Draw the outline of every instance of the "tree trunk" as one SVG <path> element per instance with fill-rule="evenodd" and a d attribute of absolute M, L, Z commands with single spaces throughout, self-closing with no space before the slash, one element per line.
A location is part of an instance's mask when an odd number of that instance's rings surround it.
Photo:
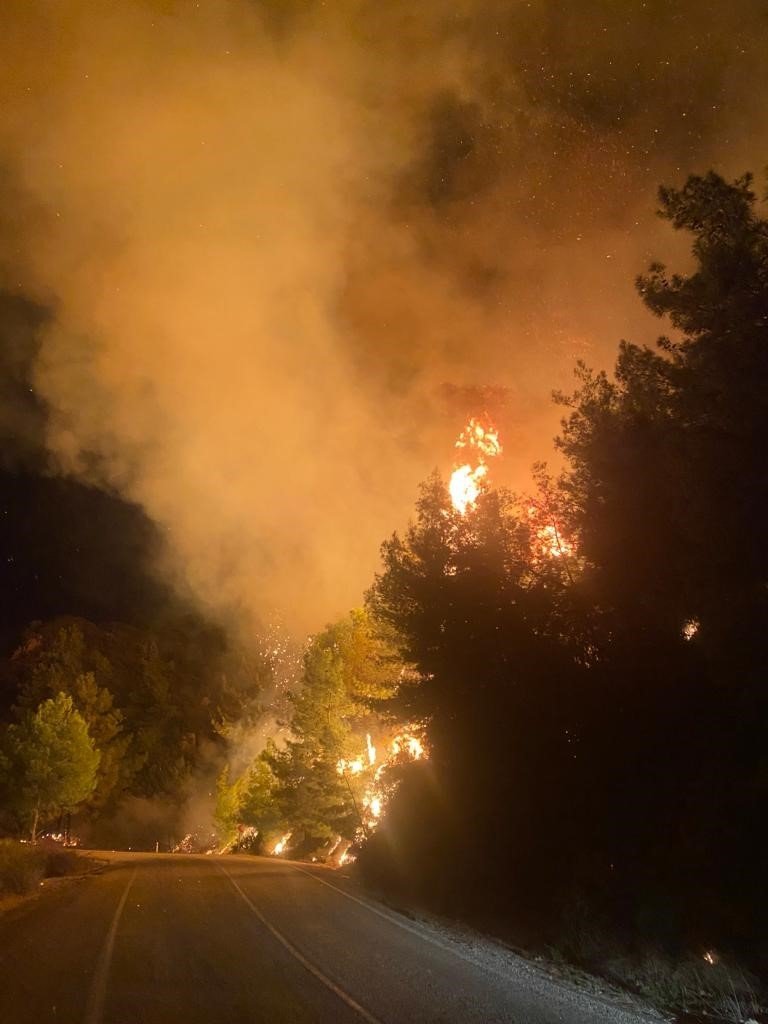
<path fill-rule="evenodd" d="M 40 811 L 40 803 L 38 802 L 35 808 L 31 830 L 31 839 L 32 845 L 36 843 Z"/>

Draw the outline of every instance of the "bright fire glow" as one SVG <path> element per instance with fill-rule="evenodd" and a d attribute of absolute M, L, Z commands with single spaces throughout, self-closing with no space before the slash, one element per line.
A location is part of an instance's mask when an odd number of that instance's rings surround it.
<path fill-rule="evenodd" d="M 272 852 L 273 856 L 280 856 L 285 849 L 287 842 L 290 840 L 292 833 L 288 832 L 278 840 Z"/>
<path fill-rule="evenodd" d="M 380 818 L 383 807 L 383 802 L 381 797 L 371 793 L 367 793 L 363 800 L 363 806 L 368 813 L 376 820 Z"/>
<path fill-rule="evenodd" d="M 682 629 L 682 635 L 685 640 L 689 641 L 693 639 L 698 632 L 700 625 L 698 619 L 692 618 L 685 622 Z"/>
<path fill-rule="evenodd" d="M 566 540 L 555 525 L 549 524 L 536 532 L 537 545 L 541 554 L 554 558 L 569 557 L 573 555 L 575 550 L 573 544 Z"/>
<path fill-rule="evenodd" d="M 501 454 L 503 450 L 499 438 L 498 431 L 491 425 L 484 426 L 478 419 L 471 418 L 454 446 L 458 449 L 465 449 L 472 457 L 455 468 L 449 481 L 449 491 L 453 507 L 462 515 L 475 506 L 478 498 L 484 489 L 488 470 L 487 461 Z"/>
<path fill-rule="evenodd" d="M 570 559 L 576 555 L 576 545 L 564 535 L 563 531 L 547 509 L 535 502 L 528 505 L 527 511 L 531 528 L 531 544 L 534 555 L 539 559 L 552 558 Z"/>
<path fill-rule="evenodd" d="M 366 751 L 353 758 L 343 758 L 338 761 L 336 767 L 338 774 L 355 776 L 364 773 L 365 782 L 360 801 L 362 809 L 361 822 L 361 834 L 368 834 L 375 829 L 383 813 L 387 800 L 391 794 L 392 784 L 386 782 L 386 769 L 404 758 L 411 761 L 426 759 L 428 755 L 424 743 L 417 734 L 419 730 L 414 726 L 409 726 L 390 740 L 382 740 L 380 746 L 387 752 L 383 760 L 377 764 L 377 748 L 370 735 L 366 733 Z M 341 839 L 328 856 L 333 860 Z M 349 863 L 351 856 L 339 859 L 339 864 Z"/>
<path fill-rule="evenodd" d="M 419 760 L 425 756 L 425 752 L 423 744 L 417 737 L 407 733 L 402 733 L 395 737 L 391 744 L 391 748 L 392 754 L 396 756 L 404 752 L 408 754 L 411 759 L 415 760 Z"/>
<path fill-rule="evenodd" d="M 348 773 L 354 775 L 359 774 L 365 769 L 365 762 L 362 755 L 352 759 L 340 759 L 337 763 L 337 772 L 340 774 Z"/>

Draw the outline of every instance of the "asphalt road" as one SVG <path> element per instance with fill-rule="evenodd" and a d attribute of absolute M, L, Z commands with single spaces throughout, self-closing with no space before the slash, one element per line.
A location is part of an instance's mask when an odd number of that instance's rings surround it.
<path fill-rule="evenodd" d="M 442 931 L 410 920 L 374 902 L 334 874 L 273 859 L 129 854 L 112 861 L 101 873 L 62 882 L 38 898 L 0 915 L 0 1023 L 55 1022 L 62 1024 L 305 1024 L 405 1024 L 409 1022 L 538 1024 L 604 1022 L 635 1024 L 645 1017 L 555 983 L 522 960 L 500 951 L 497 955 L 456 943 Z"/>

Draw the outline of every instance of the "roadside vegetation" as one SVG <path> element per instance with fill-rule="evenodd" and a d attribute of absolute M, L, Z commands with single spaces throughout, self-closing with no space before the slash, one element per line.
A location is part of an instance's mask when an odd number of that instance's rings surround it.
<path fill-rule="evenodd" d="M 57 848 L 53 846 L 37 846 L 10 839 L 0 839 L 0 898 L 10 895 L 25 895 L 35 890 L 44 879 L 59 877 L 81 873 L 89 868 L 90 862 L 72 850 Z"/>
<path fill-rule="evenodd" d="M 4 720 L 0 724 L 0 834 L 36 836 L 43 827 L 64 831 L 73 816 L 93 833 L 119 813 L 126 800 L 166 800 L 171 804 L 209 760 L 224 756 L 226 723 L 241 720 L 270 676 L 270 665 L 257 652 L 247 655 L 229 646 L 222 631 L 197 617 L 173 615 L 150 629 L 122 623 L 96 624 L 80 618 L 62 617 L 28 626 L 11 656 L 0 663 L 0 697 Z"/>

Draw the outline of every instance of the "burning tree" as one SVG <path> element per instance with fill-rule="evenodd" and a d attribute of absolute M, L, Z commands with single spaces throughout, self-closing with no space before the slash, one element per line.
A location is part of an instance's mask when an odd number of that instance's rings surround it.
<path fill-rule="evenodd" d="M 301 691 L 291 695 L 290 735 L 283 748 L 269 747 L 239 780 L 220 780 L 220 804 L 229 835 L 239 824 L 259 828 L 268 852 L 274 852 L 272 838 L 290 835 L 278 852 L 296 848 L 308 852 L 343 838 L 350 840 L 369 829 L 382 800 L 374 779 L 378 770 L 376 746 L 371 738 L 385 733 L 374 705 L 391 697 L 403 672 L 389 641 L 366 611 L 359 610 L 327 628 L 311 640 L 304 655 Z M 249 800 L 247 794 L 254 792 L 254 785 L 259 798 Z"/>
<path fill-rule="evenodd" d="M 578 739 L 577 686 L 561 690 L 563 680 L 579 676 L 576 644 L 563 639 L 569 581 L 556 557 L 539 567 L 533 545 L 530 517 L 517 499 L 503 490 L 485 490 L 468 505 L 456 504 L 447 485 L 436 474 L 423 485 L 416 507 L 416 518 L 402 536 L 396 534 L 382 545 L 383 566 L 368 595 L 369 610 L 400 638 L 400 656 L 417 670 L 391 699 L 392 712 L 401 720 L 424 722 L 431 760 L 408 767 L 379 831 L 360 853 L 364 870 L 383 885 L 399 880 L 424 892 L 441 887 L 444 897 L 463 891 L 467 870 L 483 877 L 497 848 L 504 849 L 510 870 L 522 870 L 523 848 L 516 848 L 517 864 L 510 854 L 512 834 L 530 826 L 525 821 L 537 782 L 561 770 L 564 777 L 575 778 L 569 735 Z M 398 849 L 397 859 L 386 851 Z"/>
<path fill-rule="evenodd" d="M 393 697 L 399 715 L 425 721 L 432 761 L 411 767 L 379 830 L 362 849 L 359 862 L 370 880 L 446 909 L 525 919 L 557 936 L 563 905 L 572 899 L 629 933 L 688 943 L 697 927 L 709 950 L 715 932 L 750 955 L 764 932 L 765 855 L 753 832 L 766 799 L 764 662 L 768 601 L 764 515 L 768 470 L 764 449 L 768 420 L 768 225 L 759 215 L 749 177 L 730 184 L 713 173 L 661 192 L 661 215 L 693 236 L 694 271 L 671 275 L 658 263 L 638 283 L 650 311 L 669 316 L 678 340 L 660 339 L 658 351 L 622 342 L 614 376 L 578 366 L 578 390 L 560 401 L 569 408 L 558 444 L 566 466 L 556 483 L 541 477 L 533 496 L 518 499 L 487 489 L 487 453 L 472 450 L 469 438 L 485 439 L 471 422 L 459 448 L 474 454 L 457 464 L 449 487 L 435 476 L 422 487 L 413 524 L 382 546 L 383 565 L 369 594 L 369 608 L 400 637 L 400 656 L 416 666 L 416 679 Z"/>
<path fill-rule="evenodd" d="M 455 447 L 461 454 L 461 458 L 451 474 L 449 490 L 453 507 L 463 515 L 476 506 L 478 498 L 486 487 L 489 461 L 500 455 L 503 451 L 497 430 L 486 417 L 482 419 L 472 417 L 455 443 Z"/>

